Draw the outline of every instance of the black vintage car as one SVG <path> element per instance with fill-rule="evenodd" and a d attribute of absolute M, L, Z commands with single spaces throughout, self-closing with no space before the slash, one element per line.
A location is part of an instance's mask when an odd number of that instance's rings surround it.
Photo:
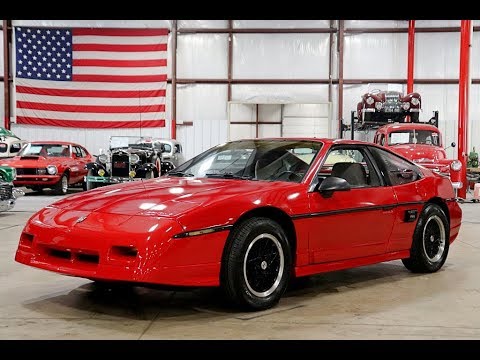
<path fill-rule="evenodd" d="M 99 186 L 143 179 L 148 179 L 160 176 L 173 168 L 170 164 L 162 161 L 162 156 L 163 146 L 150 138 L 144 137 L 118 136 L 111 136 L 109 150 L 105 153 L 98 155 L 95 162 L 89 163 L 85 166 L 88 171 L 85 179 L 87 191 Z"/>

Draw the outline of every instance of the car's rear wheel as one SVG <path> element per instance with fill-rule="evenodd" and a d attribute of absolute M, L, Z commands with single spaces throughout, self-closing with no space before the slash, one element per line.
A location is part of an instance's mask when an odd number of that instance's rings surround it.
<path fill-rule="evenodd" d="M 447 218 L 441 207 L 436 204 L 428 203 L 422 212 L 417 223 L 414 233 L 412 245 L 410 252 L 410 257 L 402 260 L 406 268 L 413 272 L 420 273 L 430 273 L 438 271 L 442 267 L 446 260 L 449 249 L 449 223 Z"/>
<path fill-rule="evenodd" d="M 268 218 L 251 218 L 242 223 L 234 229 L 230 235 L 230 240 L 225 248 L 222 265 L 222 286 L 228 298 L 234 303 L 247 310 L 261 310 L 269 308 L 277 304 L 288 285 L 292 266 L 292 258 L 290 246 L 284 231 L 278 223 Z"/>
<path fill-rule="evenodd" d="M 55 185 L 54 190 L 55 194 L 59 195 L 63 195 L 67 194 L 68 188 L 68 176 L 67 174 L 63 174 L 59 182 Z"/>

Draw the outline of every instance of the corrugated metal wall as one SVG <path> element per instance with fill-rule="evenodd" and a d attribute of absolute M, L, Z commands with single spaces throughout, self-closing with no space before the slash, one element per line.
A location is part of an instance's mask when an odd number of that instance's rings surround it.
<path fill-rule="evenodd" d="M 233 79 L 323 79 L 328 78 L 329 48 L 329 34 L 275 34 L 269 33 L 255 34 L 235 33 L 233 37 Z M 177 84 L 177 122 L 193 122 L 192 126 L 179 125 L 177 131 L 177 138 L 183 143 L 187 159 L 214 145 L 226 141 L 228 125 L 227 117 L 228 85 L 224 83 L 212 84 Z M 405 79 L 407 67 L 407 33 L 346 33 L 344 45 L 344 77 L 351 79 L 371 78 L 376 79 Z M 196 28 L 205 29 L 225 29 L 228 25 L 228 20 L 179 20 L 177 46 L 177 77 L 192 79 L 226 79 L 228 75 L 228 33 L 182 33 L 182 29 Z M 448 33 L 417 33 L 415 48 L 415 78 L 430 79 L 458 79 L 460 32 Z M 458 94 L 458 84 L 427 85 L 415 84 L 414 90 L 420 92 L 423 98 L 423 112 L 420 120 L 429 120 L 434 110 L 439 110 L 441 128 L 446 144 L 457 140 Z M 318 84 L 231 84 L 232 101 L 245 101 L 260 97 L 275 97 L 300 102 L 328 102 L 328 85 Z M 95 154 L 100 147 L 106 147 L 109 135 L 140 134 L 140 129 L 120 130 L 77 130 L 41 127 L 21 126 L 13 124 L 12 129 L 19 135 L 27 139 L 71 139 L 82 143 Z M 86 21 L 58 20 L 24 21 L 14 20 L 12 25 L 119 27 L 171 27 L 171 20 L 90 20 Z M 233 28 L 329 28 L 329 20 L 233 20 Z M 471 89 L 470 102 L 470 143 L 480 150 L 480 85 L 474 84 Z M 347 123 L 350 118 L 350 111 L 355 109 L 360 97 L 368 88 L 368 84 L 344 85 L 343 117 Z M 373 20 L 345 21 L 345 28 L 383 27 L 388 28 L 408 28 L 408 21 Z M 166 128 L 143 130 L 143 134 L 166 137 L 170 137 L 171 107 L 171 85 L 167 89 L 167 119 Z M 472 57 L 472 79 L 480 77 L 480 33 L 475 32 L 473 36 Z M 416 20 L 416 27 L 427 27 L 460 26 L 460 20 Z M 338 124 L 337 86 L 333 85 L 332 134 L 335 138 Z M 334 46 L 333 77 L 336 78 L 336 46 Z M 0 111 L 3 120 L 3 95 L 2 91 Z M 372 84 L 372 88 L 381 88 L 388 84 Z M 449 156 L 456 157 L 456 151 L 450 148 Z M 171 53 L 171 35 L 169 41 L 169 60 Z M 168 77 L 172 74 L 169 61 Z M 480 21 L 474 21 L 474 25 L 480 25 Z"/>

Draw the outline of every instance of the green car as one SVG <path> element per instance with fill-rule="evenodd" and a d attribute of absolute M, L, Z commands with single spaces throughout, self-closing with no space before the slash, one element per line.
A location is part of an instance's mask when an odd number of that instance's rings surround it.
<path fill-rule="evenodd" d="M 16 199 L 24 195 L 23 191 L 13 187 L 13 181 L 16 177 L 16 169 L 8 166 L 0 166 L 0 212 L 6 211 L 11 209 L 14 207 Z"/>

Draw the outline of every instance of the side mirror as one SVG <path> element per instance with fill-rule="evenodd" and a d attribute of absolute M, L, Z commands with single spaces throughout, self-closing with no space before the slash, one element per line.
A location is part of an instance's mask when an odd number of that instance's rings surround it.
<path fill-rule="evenodd" d="M 345 179 L 337 177 L 331 176 L 329 176 L 321 182 L 318 188 L 318 191 L 323 195 L 328 196 L 326 197 L 331 196 L 331 193 L 335 191 L 347 191 L 351 189 L 350 185 Z"/>

